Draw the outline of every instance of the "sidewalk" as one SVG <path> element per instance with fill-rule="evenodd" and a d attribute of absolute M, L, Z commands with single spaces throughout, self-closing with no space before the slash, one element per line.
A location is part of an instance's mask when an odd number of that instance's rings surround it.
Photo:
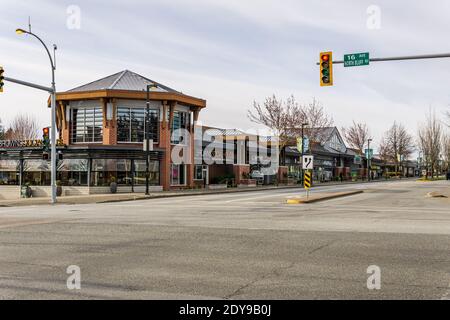
<path fill-rule="evenodd" d="M 73 205 L 78 204 L 106 203 L 141 200 L 167 198 L 187 196 L 194 196 L 209 195 L 229 193 L 235 193 L 252 192 L 273 190 L 294 189 L 302 189 L 301 185 L 284 185 L 282 186 L 272 186 L 264 187 L 264 186 L 244 188 L 231 188 L 224 190 L 197 190 L 175 191 L 167 191 L 155 193 L 152 193 L 148 196 L 142 193 L 110 194 L 59 197 L 57 200 L 58 204 Z M 50 204 L 50 198 L 30 198 L 28 199 L 4 200 L 0 200 L 0 207 L 30 206 L 37 205 L 46 205 Z M 367 184 L 367 182 L 341 182 L 317 183 L 312 189 L 330 186 L 360 184 Z M 378 180 L 374 181 L 371 181 L 370 184 L 380 182 L 399 181 L 397 180 Z M 403 181 L 412 180 L 410 179 L 404 179 Z"/>

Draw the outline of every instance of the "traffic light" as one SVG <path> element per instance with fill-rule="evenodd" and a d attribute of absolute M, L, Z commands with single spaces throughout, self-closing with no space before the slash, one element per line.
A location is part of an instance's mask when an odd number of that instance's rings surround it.
<path fill-rule="evenodd" d="M 332 86 L 333 84 L 333 65 L 332 52 L 324 52 L 320 53 L 320 85 L 323 86 Z"/>
<path fill-rule="evenodd" d="M 0 66 L 0 93 L 3 92 L 4 80 L 4 74 L 3 76 L 4 71 L 3 67 Z"/>
<path fill-rule="evenodd" d="M 50 149 L 50 131 L 49 127 L 45 127 L 47 128 L 43 128 L 43 144 L 44 152 L 48 152 Z"/>

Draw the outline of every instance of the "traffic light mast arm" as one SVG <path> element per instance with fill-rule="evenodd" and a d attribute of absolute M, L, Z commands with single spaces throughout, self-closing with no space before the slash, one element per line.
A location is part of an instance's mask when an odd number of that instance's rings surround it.
<path fill-rule="evenodd" d="M 393 61 L 413 60 L 428 59 L 429 59 L 450 58 L 450 53 L 446 53 L 442 54 L 435 54 L 423 55 L 403 56 L 394 57 L 378 58 L 370 58 L 369 61 L 372 62 Z M 343 64 L 344 62 L 343 60 L 339 60 L 337 61 L 333 61 L 333 64 Z M 318 62 L 317 65 L 320 65 L 320 62 Z"/>
<path fill-rule="evenodd" d="M 24 81 L 7 77 L 5 77 L 4 80 L 7 81 L 14 83 L 41 90 L 51 93 L 53 93 L 53 89 L 52 88 L 39 85 Z"/>

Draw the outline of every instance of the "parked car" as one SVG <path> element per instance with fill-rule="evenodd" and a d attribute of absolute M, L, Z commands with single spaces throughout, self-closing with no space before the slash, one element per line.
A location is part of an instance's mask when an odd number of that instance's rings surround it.
<path fill-rule="evenodd" d="M 447 173 L 447 180 L 450 180 L 450 171 L 448 172 Z"/>

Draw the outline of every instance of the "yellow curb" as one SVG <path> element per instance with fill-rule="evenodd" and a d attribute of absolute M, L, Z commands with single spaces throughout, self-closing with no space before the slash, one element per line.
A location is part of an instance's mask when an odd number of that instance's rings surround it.
<path fill-rule="evenodd" d="M 343 192 L 324 195 L 325 196 L 311 196 L 308 200 L 307 198 L 297 199 L 289 199 L 285 202 L 288 204 L 307 204 L 312 203 L 329 200 L 343 197 L 355 195 L 360 194 L 365 192 L 362 190 L 357 190 L 355 191 Z"/>
<path fill-rule="evenodd" d="M 299 199 L 289 199 L 288 201 L 287 199 L 287 204 L 300 204 L 304 203 L 304 201 Z"/>

